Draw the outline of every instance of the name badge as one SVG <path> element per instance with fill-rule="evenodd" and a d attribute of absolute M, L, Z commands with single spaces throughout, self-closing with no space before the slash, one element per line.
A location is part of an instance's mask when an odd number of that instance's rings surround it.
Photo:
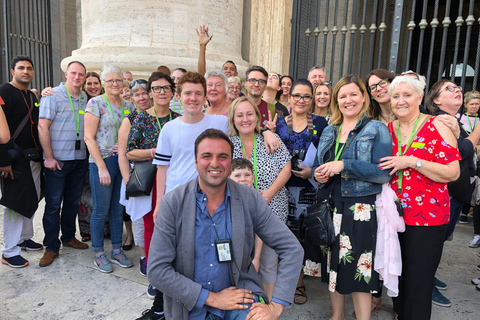
<path fill-rule="evenodd" d="M 84 115 L 85 113 L 83 110 L 79 110 L 79 113 L 80 115 Z"/>
<path fill-rule="evenodd" d="M 413 142 L 411 146 L 413 148 L 418 148 L 423 149 L 425 147 L 425 143 L 415 142 Z"/>
<path fill-rule="evenodd" d="M 224 240 L 216 240 L 215 243 L 217 256 L 217 260 L 219 263 L 228 262 L 232 261 L 231 250 L 231 241 L 230 239 L 226 239 Z"/>

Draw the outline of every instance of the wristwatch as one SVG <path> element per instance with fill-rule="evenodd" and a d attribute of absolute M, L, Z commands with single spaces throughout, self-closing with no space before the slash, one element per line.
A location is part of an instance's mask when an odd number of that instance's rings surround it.
<path fill-rule="evenodd" d="M 418 171 L 421 167 L 422 165 L 422 160 L 419 158 L 416 164 L 415 169 L 416 170 Z"/>

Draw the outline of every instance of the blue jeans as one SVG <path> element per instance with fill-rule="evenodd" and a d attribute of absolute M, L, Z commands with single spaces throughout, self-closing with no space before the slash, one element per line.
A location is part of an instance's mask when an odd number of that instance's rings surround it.
<path fill-rule="evenodd" d="M 248 309 L 241 309 L 231 310 L 225 311 L 224 317 L 223 320 L 245 320 L 247 316 L 250 311 L 251 304 L 246 304 L 248 305 Z M 214 314 L 207 312 L 207 314 L 205 318 L 205 320 L 221 320 L 223 319 Z M 254 299 L 254 303 L 259 302 L 261 302 L 256 294 L 253 294 L 255 298 Z"/>
<path fill-rule="evenodd" d="M 454 197 L 452 197 L 450 201 L 450 220 L 447 226 L 447 228 L 445 236 L 446 241 L 449 237 L 454 231 L 455 227 L 463 208 L 464 203 Z"/>
<path fill-rule="evenodd" d="M 44 167 L 45 189 L 45 207 L 43 219 L 43 226 L 45 235 L 43 243 L 47 251 L 59 252 L 61 243 L 59 239 L 60 228 L 62 233 L 61 241 L 66 244 L 75 238 L 76 228 L 76 219 L 78 212 L 78 204 L 80 200 L 83 188 L 83 182 L 87 173 L 88 167 L 88 159 L 84 160 L 79 160 L 65 161 L 62 170 L 51 170 Z"/>
<path fill-rule="evenodd" d="M 120 249 L 122 245 L 123 219 L 123 212 L 124 208 L 119 202 L 122 179 L 118 163 L 116 157 L 112 156 L 104 160 L 111 179 L 110 186 L 104 186 L 100 184 L 98 169 L 96 163 L 90 163 L 90 182 L 92 191 L 93 209 L 90 224 L 91 232 L 92 248 L 94 252 L 104 252 L 104 231 L 105 221 L 108 215 L 109 219 L 112 249 Z"/>

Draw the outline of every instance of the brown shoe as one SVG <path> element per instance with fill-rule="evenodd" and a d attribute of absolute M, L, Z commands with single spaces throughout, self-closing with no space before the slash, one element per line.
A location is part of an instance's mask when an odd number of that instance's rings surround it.
<path fill-rule="evenodd" d="M 59 253 L 51 251 L 46 251 L 43 256 L 40 260 L 39 265 L 41 267 L 45 267 L 50 265 L 53 261 L 59 254 Z"/>
<path fill-rule="evenodd" d="M 80 241 L 75 238 L 74 239 L 67 243 L 63 243 L 63 246 L 66 247 L 71 247 L 77 249 L 87 249 L 89 248 L 88 244 L 80 242 Z"/>

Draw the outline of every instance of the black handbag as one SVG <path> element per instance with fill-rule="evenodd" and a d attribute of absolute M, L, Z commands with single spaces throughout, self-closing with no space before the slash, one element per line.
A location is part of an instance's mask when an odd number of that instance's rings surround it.
<path fill-rule="evenodd" d="M 334 243 L 335 239 L 335 232 L 332 219 L 332 208 L 330 204 L 330 200 L 324 199 L 313 204 L 311 207 L 307 208 L 307 213 L 304 219 L 305 231 L 305 238 L 308 238 L 309 241 L 315 245 L 330 245 Z"/>
<path fill-rule="evenodd" d="M 149 195 L 151 193 L 156 173 L 156 165 L 152 164 L 151 160 L 146 161 L 139 161 L 135 162 L 128 181 L 126 187 L 126 195 L 127 199 L 130 197 L 135 197 Z"/>

